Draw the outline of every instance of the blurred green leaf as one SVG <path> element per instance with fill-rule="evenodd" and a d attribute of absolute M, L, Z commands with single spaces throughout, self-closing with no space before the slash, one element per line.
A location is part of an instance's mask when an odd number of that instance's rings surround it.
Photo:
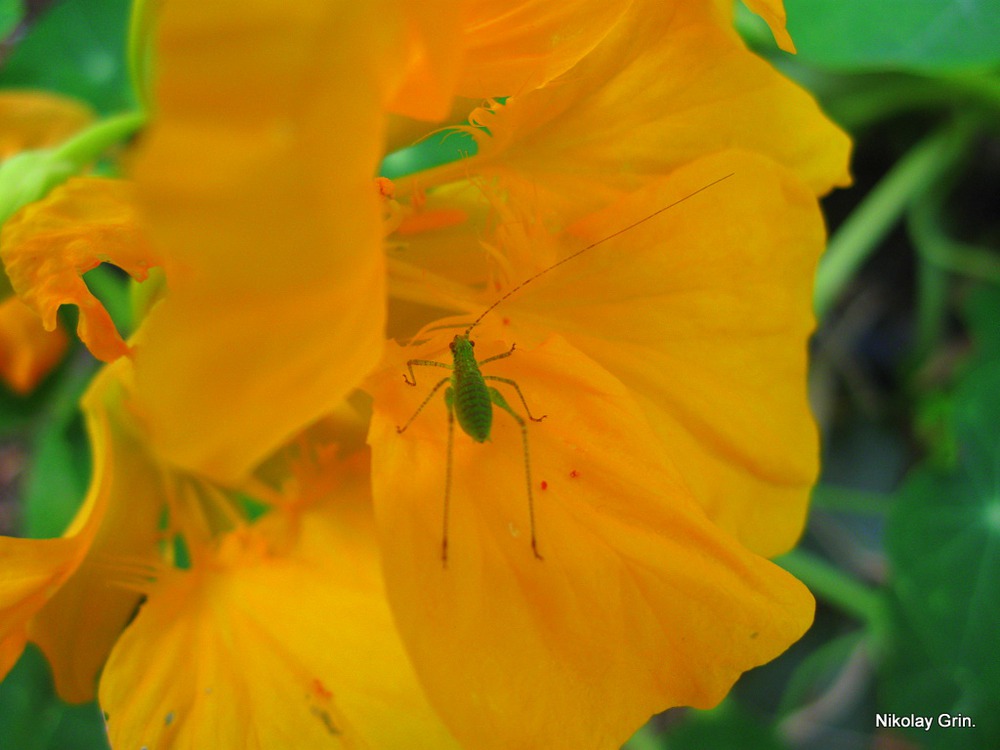
<path fill-rule="evenodd" d="M 21 0 L 0 0 L 0 38 L 5 38 L 14 30 L 23 17 L 24 10 Z"/>
<path fill-rule="evenodd" d="M 59 372 L 48 398 L 40 408 L 31 437 L 31 453 L 22 490 L 24 534 L 35 539 L 59 536 L 64 530 L 84 498 L 89 483 L 90 467 L 89 452 L 79 402 L 98 365 L 89 355 L 78 351 L 78 356 Z"/>
<path fill-rule="evenodd" d="M 974 342 L 977 360 L 1000 360 L 1000 293 L 1000 289 L 992 285 L 980 285 L 970 294 L 964 307 L 965 318 Z"/>
<path fill-rule="evenodd" d="M 88 486 L 89 468 L 82 419 L 75 419 L 66 424 L 51 421 L 37 434 L 28 470 L 28 474 L 23 491 L 25 535 L 34 538 L 47 538 L 61 535 L 83 500 Z"/>
<path fill-rule="evenodd" d="M 705 748 L 751 750 L 784 750 L 772 727 L 766 725 L 732 701 L 728 700 L 712 711 L 690 711 L 685 722 L 670 733 L 661 747 L 665 750 L 705 750 Z"/>
<path fill-rule="evenodd" d="M 21 750 L 107 750 L 108 744 L 100 711 L 95 703 L 71 706 L 61 702 L 55 695 L 49 670 L 44 658 L 38 650 L 29 646 L 18 663 L 0 686 L 0 747 Z"/>
<path fill-rule="evenodd" d="M 802 60 L 826 67 L 844 70 L 866 70 L 884 68 L 929 72 L 954 71 L 976 67 L 984 68 L 1000 63 L 1000 11 L 995 0 L 965 0 L 960 3 L 949 0 L 881 0 L 875 3 L 864 0 L 786 0 L 788 27 Z"/>
<path fill-rule="evenodd" d="M 40 88 L 55 91 L 88 101 L 103 114 L 135 109 L 126 62 L 126 47 L 130 0 L 64 0 L 42 15 L 15 49 L 0 72 L 0 86 Z"/>
<path fill-rule="evenodd" d="M 932 716 L 936 724 L 939 714 L 968 716 L 974 720 L 975 728 L 944 728 L 935 725 L 929 730 L 905 730 L 921 747 L 930 750 L 996 750 L 1000 736 L 1000 704 L 977 684 L 970 681 L 962 670 L 941 662 L 931 653 L 903 614 L 897 610 L 893 612 L 894 636 L 891 648 L 885 655 L 879 687 L 880 711 L 905 715 Z M 903 730 L 878 730 L 898 734 Z"/>
<path fill-rule="evenodd" d="M 952 393 L 950 414 L 958 458 L 952 471 L 926 463 L 914 470 L 900 491 L 887 531 L 887 548 L 894 573 L 891 594 L 894 654 L 887 664 L 884 689 L 891 708 L 899 713 L 964 714 L 977 723 L 977 731 L 935 728 L 926 734 L 929 748 L 995 748 L 1000 745 L 1000 729 L 994 717 L 1000 717 L 1000 661 L 996 657 L 996 630 L 1000 617 L 1000 445 L 997 441 L 997 427 L 1000 423 L 1000 359 L 969 369 Z"/>

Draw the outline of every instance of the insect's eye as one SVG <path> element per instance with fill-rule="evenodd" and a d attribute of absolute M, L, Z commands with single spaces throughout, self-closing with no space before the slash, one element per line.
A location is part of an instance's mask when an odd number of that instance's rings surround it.
<path fill-rule="evenodd" d="M 475 341 L 470 341 L 470 345 L 473 349 L 475 346 Z"/>

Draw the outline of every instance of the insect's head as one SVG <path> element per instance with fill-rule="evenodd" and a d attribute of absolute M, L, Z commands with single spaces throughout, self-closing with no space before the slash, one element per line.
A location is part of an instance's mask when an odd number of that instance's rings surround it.
<path fill-rule="evenodd" d="M 470 340 L 467 332 L 460 334 L 456 334 L 451 342 L 450 341 L 449 348 L 453 354 L 457 352 L 471 352 L 475 345 L 475 342 Z"/>

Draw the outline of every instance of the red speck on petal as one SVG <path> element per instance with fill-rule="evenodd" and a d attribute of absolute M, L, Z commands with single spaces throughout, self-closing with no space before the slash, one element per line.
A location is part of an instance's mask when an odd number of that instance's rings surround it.
<path fill-rule="evenodd" d="M 574 469 L 570 471 L 569 476 L 571 478 L 576 478 L 579 476 L 579 472 L 575 469 Z"/>
<path fill-rule="evenodd" d="M 327 689 L 319 678 L 314 678 L 312 684 L 312 689 L 315 695 L 326 702 L 331 699 L 333 694 Z"/>
<path fill-rule="evenodd" d="M 542 490 L 546 490 L 548 486 L 547 482 L 543 480 L 542 482 L 541 480 L 540 486 Z"/>
<path fill-rule="evenodd" d="M 511 321 L 508 317 L 504 317 L 503 319 L 502 317 L 502 324 L 505 326 L 509 326 Z"/>

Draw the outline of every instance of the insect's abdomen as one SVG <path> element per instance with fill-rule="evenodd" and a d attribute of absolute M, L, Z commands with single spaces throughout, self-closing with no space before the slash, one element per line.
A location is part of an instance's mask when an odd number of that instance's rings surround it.
<path fill-rule="evenodd" d="M 477 442 L 483 442 L 490 437 L 492 418 L 492 404 L 484 380 L 476 362 L 472 349 L 461 346 L 454 351 L 453 374 L 454 402 L 455 415 L 462 429 Z"/>

